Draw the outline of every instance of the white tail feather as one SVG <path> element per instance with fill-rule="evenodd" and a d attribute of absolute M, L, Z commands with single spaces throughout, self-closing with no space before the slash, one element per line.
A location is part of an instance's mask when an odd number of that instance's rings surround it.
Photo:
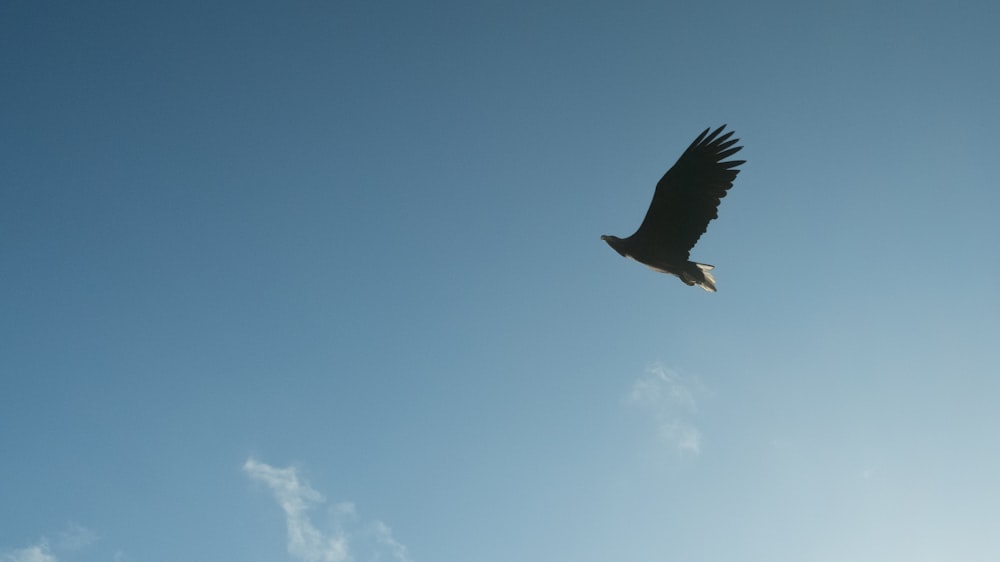
<path fill-rule="evenodd" d="M 714 276 L 710 273 L 710 270 L 714 269 L 714 266 L 700 263 L 694 263 L 701 271 L 702 276 L 704 277 L 704 281 L 698 280 L 694 280 L 696 285 L 702 288 L 708 292 L 716 292 L 715 280 Z"/>

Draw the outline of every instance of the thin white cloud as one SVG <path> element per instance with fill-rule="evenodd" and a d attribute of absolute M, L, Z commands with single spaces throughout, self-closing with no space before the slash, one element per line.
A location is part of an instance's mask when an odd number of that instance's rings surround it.
<path fill-rule="evenodd" d="M 287 549 L 290 554 L 307 562 L 346 562 L 350 560 L 347 539 L 341 532 L 335 532 L 331 536 L 318 530 L 311 522 L 307 512 L 310 505 L 325 501 L 323 496 L 306 483 L 300 481 L 295 468 L 276 468 L 250 458 L 245 463 L 242 468 L 252 479 L 262 482 L 270 488 L 279 504 L 285 512 L 288 537 Z"/>
<path fill-rule="evenodd" d="M 324 496 L 300 479 L 295 467 L 277 468 L 250 458 L 243 464 L 243 470 L 253 479 L 264 483 L 269 487 L 285 513 L 288 533 L 288 553 L 306 562 L 352 562 L 356 560 L 377 561 L 385 557 L 401 562 L 411 562 L 406 547 L 394 538 L 390 528 L 381 521 L 375 520 L 371 525 L 359 525 L 356 506 L 351 502 L 340 502 L 333 505 L 330 512 L 333 521 L 331 530 L 324 532 L 312 524 L 308 512 L 311 508 L 326 501 Z"/>
<path fill-rule="evenodd" d="M 56 540 L 52 542 L 44 536 L 31 546 L 18 549 L 0 549 L 0 562 L 60 562 L 54 551 L 62 553 L 79 551 L 89 546 L 98 540 L 99 536 L 93 530 L 75 523 L 70 523 L 66 530 L 58 533 Z"/>
<path fill-rule="evenodd" d="M 679 451 L 689 453 L 696 455 L 700 454 L 702 434 L 692 423 L 681 421 L 664 422 L 660 421 L 660 431 L 663 439 L 675 445 Z"/>
<path fill-rule="evenodd" d="M 391 530 L 387 525 L 380 521 L 375 521 L 373 528 L 376 541 L 387 548 L 395 559 L 400 562 L 411 562 L 405 546 L 401 544 L 393 538 Z"/>
<path fill-rule="evenodd" d="M 58 562 L 58 560 L 51 552 L 47 541 L 43 538 L 39 543 L 22 549 L 18 549 L 4 552 L 0 555 L 0 561 L 5 562 Z"/>
<path fill-rule="evenodd" d="M 701 450 L 702 434 L 692 421 L 698 410 L 697 397 L 705 388 L 694 379 L 688 378 L 666 368 L 657 362 L 649 367 L 644 375 L 633 382 L 628 397 L 629 402 L 648 411 L 655 421 L 660 437 L 680 453 L 698 455 Z"/>
<path fill-rule="evenodd" d="M 74 551 L 80 550 L 89 546 L 99 540 L 97 533 L 90 529 L 81 525 L 74 523 L 70 523 L 69 527 L 58 535 L 57 548 L 65 550 Z"/>

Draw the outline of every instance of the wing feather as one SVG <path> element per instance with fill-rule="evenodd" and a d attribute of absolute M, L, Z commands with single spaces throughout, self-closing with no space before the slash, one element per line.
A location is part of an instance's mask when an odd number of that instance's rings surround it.
<path fill-rule="evenodd" d="M 687 260 L 691 250 L 706 230 L 710 221 L 718 217 L 718 206 L 740 171 L 735 168 L 746 162 L 742 160 L 722 161 L 741 150 L 743 146 L 734 146 L 738 141 L 731 131 L 719 136 L 726 124 L 710 132 L 710 128 L 702 132 L 658 182 L 651 204 L 643 221 L 632 238 L 654 247 L 655 254 Z"/>

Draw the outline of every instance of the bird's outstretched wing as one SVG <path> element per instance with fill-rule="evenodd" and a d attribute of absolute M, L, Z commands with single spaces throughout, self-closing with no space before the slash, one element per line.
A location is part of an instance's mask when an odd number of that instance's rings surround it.
<path fill-rule="evenodd" d="M 709 133 L 710 128 L 702 132 L 658 182 L 651 204 L 641 225 L 633 236 L 657 247 L 661 251 L 687 260 L 691 250 L 707 228 L 710 221 L 718 217 L 717 211 L 720 201 L 731 187 L 739 171 L 735 168 L 746 161 L 742 160 L 722 161 L 740 150 L 741 146 L 732 147 L 739 139 L 730 139 L 733 130 L 719 136 L 726 124 Z"/>

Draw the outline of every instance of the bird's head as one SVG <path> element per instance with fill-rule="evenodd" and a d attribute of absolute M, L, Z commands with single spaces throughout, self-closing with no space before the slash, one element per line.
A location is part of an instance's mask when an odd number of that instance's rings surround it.
<path fill-rule="evenodd" d="M 608 245 L 622 256 L 624 257 L 628 257 L 627 253 L 625 252 L 624 247 L 623 240 L 618 237 L 611 235 L 602 235 L 601 240 L 606 242 Z"/>

